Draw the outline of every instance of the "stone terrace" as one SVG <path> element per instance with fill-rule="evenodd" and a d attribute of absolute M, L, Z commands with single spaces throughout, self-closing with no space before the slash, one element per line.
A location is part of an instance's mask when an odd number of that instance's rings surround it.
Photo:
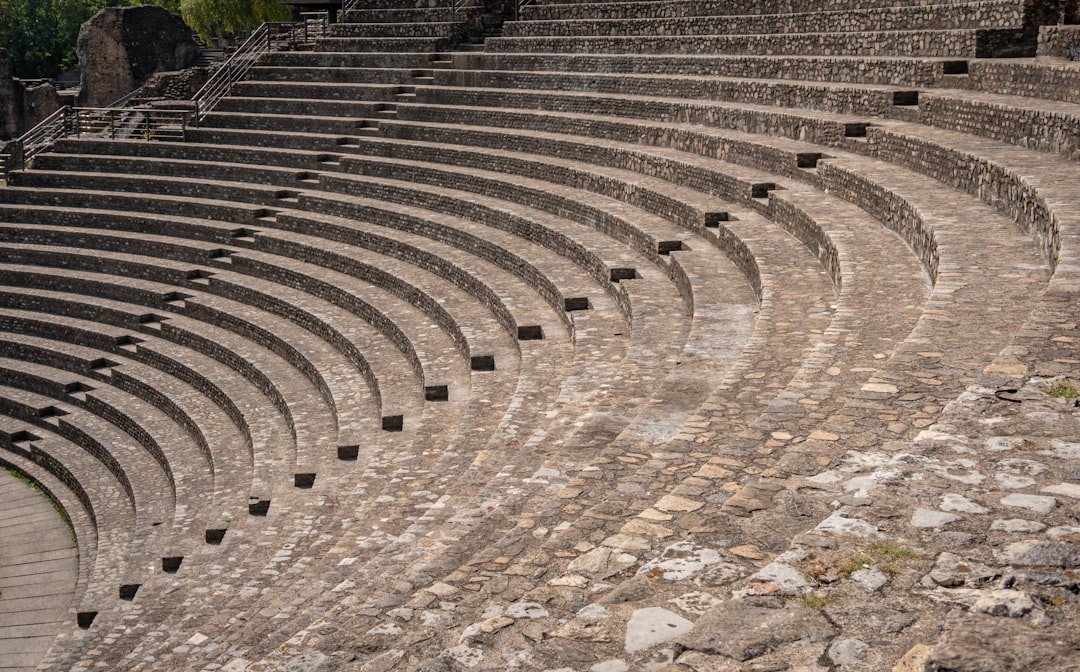
<path fill-rule="evenodd" d="M 725 672 L 797 671 L 1080 671 L 1080 145 L 1080 64 L 1036 53 L 1040 26 L 1080 20 L 1075 2 L 901 0 L 534 2 L 480 49 L 453 50 L 485 29 L 477 19 L 385 1 L 350 14 L 313 50 L 268 54 L 183 143 L 66 138 L 0 189 L 0 461 L 50 493 L 72 522 L 79 571 L 64 570 L 53 521 L 0 482 L 21 521 L 0 530 L 41 529 L 44 546 L 0 567 L 0 669 L 351 672 L 490 670 Z M 66 618 L 7 600 L 8 585 L 69 604 Z M 2 653 L 32 637 L 17 659 Z"/>

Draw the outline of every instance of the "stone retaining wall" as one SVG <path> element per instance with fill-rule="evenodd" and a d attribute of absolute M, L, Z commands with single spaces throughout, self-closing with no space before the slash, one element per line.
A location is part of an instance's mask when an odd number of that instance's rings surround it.
<path fill-rule="evenodd" d="M 1021 28 L 1025 19 L 1024 0 L 986 0 L 981 2 L 930 7 L 896 7 L 813 12 L 802 10 L 788 14 L 761 15 L 757 14 L 709 16 L 696 15 L 684 18 L 655 17 L 648 13 L 615 18 L 602 11 L 599 16 L 593 15 L 593 4 L 570 5 L 559 12 L 558 21 L 518 21 L 505 24 L 503 34 L 508 37 L 611 35 L 745 35 L 885 31 L 908 30 L 917 27 L 921 30 L 995 28 Z"/>
<path fill-rule="evenodd" d="M 939 259 L 936 240 L 932 231 L 927 229 L 921 215 L 903 196 L 874 183 L 865 177 L 824 160 L 819 164 L 818 170 L 824 190 L 841 198 L 863 209 L 903 238 L 914 252 L 932 280 L 937 281 Z"/>
<path fill-rule="evenodd" d="M 492 53 L 558 52 L 563 53 L 664 53 L 687 54 L 800 55 L 894 56 L 971 58 L 992 57 L 1006 53 L 1017 56 L 1034 54 L 1035 46 L 1016 48 L 1017 43 L 1025 43 L 1025 34 L 1020 30 L 970 29 L 948 30 L 841 33 L 806 33 L 783 35 L 633 36 L 494 38 L 485 43 L 485 50 Z"/>
<path fill-rule="evenodd" d="M 662 74 L 697 76 L 715 76 L 831 82 L 854 82 L 870 84 L 909 86 L 929 86 L 942 80 L 944 62 L 938 60 L 880 58 L 868 57 L 856 60 L 822 56 L 756 56 L 734 55 L 724 56 L 698 55 L 542 54 L 454 53 L 454 68 L 469 70 L 499 70 L 518 71 Z"/>
<path fill-rule="evenodd" d="M 970 61 L 969 76 L 975 88 L 989 92 L 1024 96 L 1080 104 L 1080 62 L 1010 61 Z M 1080 25 L 1074 32 L 1080 47 Z"/>
<path fill-rule="evenodd" d="M 1075 55 L 1080 48 L 1080 26 L 1074 25 L 1051 25 L 1039 27 L 1037 54 L 1041 56 L 1075 59 Z"/>
<path fill-rule="evenodd" d="M 1080 117 L 1057 111 L 1038 109 L 1020 109 L 996 104 L 925 94 L 920 97 L 919 108 L 919 122 L 982 137 L 987 137 L 1032 149 L 1061 155 L 1072 160 L 1080 159 Z"/>

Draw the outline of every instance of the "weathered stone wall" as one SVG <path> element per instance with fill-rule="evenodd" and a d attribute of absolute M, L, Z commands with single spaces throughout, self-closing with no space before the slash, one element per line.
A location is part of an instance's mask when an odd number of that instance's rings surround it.
<path fill-rule="evenodd" d="M 12 63 L 6 50 L 0 48 L 0 141 L 15 139 L 42 121 L 61 107 L 62 101 L 54 85 L 50 81 L 28 86 L 22 81 L 12 77 Z"/>
<path fill-rule="evenodd" d="M 562 72 L 666 74 L 696 76 L 715 76 L 814 81 L 843 82 L 912 86 L 927 86 L 941 80 L 943 61 L 922 61 L 867 57 L 856 62 L 843 58 L 780 58 L 768 56 L 750 56 L 662 55 L 516 54 L 466 53 L 453 54 L 455 69 L 490 70 L 551 71 Z"/>
<path fill-rule="evenodd" d="M 1080 49 L 1080 25 L 1050 25 L 1041 27 L 1039 31 L 1037 52 L 1039 56 L 1070 58 L 1074 50 Z"/>
<path fill-rule="evenodd" d="M 13 76 L 13 64 L 7 50 L 0 48 L 0 140 L 13 138 L 17 136 L 21 127 L 20 113 L 21 103 L 21 88 L 17 86 Z"/>
<path fill-rule="evenodd" d="M 595 35 L 750 34 L 909 30 L 916 26 L 923 30 L 955 28 L 1016 28 L 1024 25 L 1025 9 L 1023 0 L 991 0 L 989 1 L 930 8 L 914 7 L 884 7 L 807 13 L 805 9 L 783 14 L 764 14 L 750 13 L 739 15 L 722 12 L 712 15 L 701 13 L 686 17 L 655 16 L 650 10 L 629 9 L 621 16 L 614 16 L 609 7 L 618 7 L 619 3 L 598 5 L 580 4 L 560 8 L 559 23 L 543 21 L 527 21 L 508 23 L 503 34 L 511 36 L 566 35 Z"/>
<path fill-rule="evenodd" d="M 191 64 L 199 50 L 192 31 L 180 18 L 159 7 L 144 6 L 124 8 L 104 8 L 85 23 L 80 31 L 77 50 L 82 76 L 79 104 L 85 106 L 102 106 L 107 105 L 138 87 L 154 72 L 180 70 Z"/>
<path fill-rule="evenodd" d="M 1019 109 L 1006 105 L 925 94 L 920 97 L 919 110 L 919 120 L 926 124 L 999 140 L 1031 149 L 1058 154 L 1073 159 L 1080 159 L 1080 119 L 1075 116 L 1051 110 L 1035 109 Z"/>
<path fill-rule="evenodd" d="M 970 63 L 969 78 L 974 88 L 990 92 L 1024 96 L 1073 103 L 1080 103 L 1080 66 L 1064 62 L 1058 63 L 1023 61 L 974 61 Z M 1080 30 L 1076 30 L 1077 37 L 1080 41 Z"/>
<path fill-rule="evenodd" d="M 823 55 L 877 56 L 881 55 L 968 58 L 998 56 L 1011 51 L 1017 40 L 1023 41 L 1024 34 L 1022 30 L 957 29 L 925 32 L 899 31 L 889 32 L 811 33 L 758 35 L 640 36 L 618 36 L 499 38 L 487 41 L 486 50 L 490 52 L 519 53 L 540 52 L 590 53 L 636 53 L 718 54 Z M 1034 43 L 1029 51 L 1034 55 Z"/>

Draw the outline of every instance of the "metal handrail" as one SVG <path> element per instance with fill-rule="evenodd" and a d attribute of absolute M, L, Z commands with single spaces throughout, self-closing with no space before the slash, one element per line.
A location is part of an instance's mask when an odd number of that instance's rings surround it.
<path fill-rule="evenodd" d="M 138 108 L 74 108 L 72 133 L 77 136 L 88 135 L 121 139 L 166 140 L 185 141 L 189 120 L 193 113 L 187 110 L 136 107 Z"/>
<path fill-rule="evenodd" d="M 13 151 L 5 163 L 5 175 L 16 168 L 25 167 L 38 154 L 50 147 L 58 140 L 70 134 L 72 111 L 71 106 L 64 106 L 58 110 L 14 141 Z"/>
<path fill-rule="evenodd" d="M 247 38 L 214 73 L 192 99 L 195 104 L 195 113 L 194 122 L 197 127 L 201 121 L 231 90 L 234 85 L 245 77 L 247 73 L 263 55 L 282 47 L 308 41 L 309 33 L 316 32 L 309 24 L 319 22 L 307 20 L 299 22 L 268 22 L 259 26 Z"/>
<path fill-rule="evenodd" d="M 520 20 L 521 10 L 525 7 L 535 4 L 535 0 L 518 0 L 515 6 L 515 11 L 514 20 Z"/>
<path fill-rule="evenodd" d="M 28 167 L 37 155 L 51 148 L 57 141 L 70 136 L 81 137 L 85 135 L 118 139 L 132 139 L 184 141 L 192 114 L 189 110 L 163 109 L 147 107 L 125 108 L 118 107 L 98 108 L 75 108 L 66 105 L 12 143 L 12 153 L 4 160 L 3 171 L 5 175 L 16 169 Z"/>

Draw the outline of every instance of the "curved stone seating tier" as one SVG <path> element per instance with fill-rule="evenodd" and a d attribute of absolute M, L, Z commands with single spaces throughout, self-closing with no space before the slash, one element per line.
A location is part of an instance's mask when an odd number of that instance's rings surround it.
<path fill-rule="evenodd" d="M 767 105 L 780 108 L 811 109 L 842 114 L 883 116 L 891 112 L 899 99 L 910 94 L 910 89 L 903 90 L 875 85 L 850 85 L 839 83 L 812 83 L 782 80 L 759 81 L 742 78 L 709 78 L 698 76 L 573 73 L 544 73 L 448 70 L 436 72 L 436 87 L 423 86 L 416 89 L 416 102 L 439 102 L 456 95 L 478 95 L 475 105 L 484 105 L 483 94 L 498 91 L 505 96 L 513 96 L 516 90 L 531 91 L 555 89 L 566 95 L 611 94 L 627 97 L 659 97 L 697 101 L 715 100 L 746 105 Z"/>
<path fill-rule="evenodd" d="M 509 37 L 559 36 L 670 35 L 748 35 L 857 32 L 909 30 L 911 26 L 919 26 L 921 30 L 959 29 L 1020 28 L 1025 24 L 1025 3 L 1019 0 L 983 0 L 974 2 L 927 6 L 893 6 L 862 9 L 840 8 L 833 11 L 805 11 L 777 14 L 713 14 L 696 11 L 690 16 L 664 16 L 670 6 L 645 3 L 633 8 L 635 14 L 627 15 L 616 3 L 608 6 L 621 16 L 611 16 L 601 4 L 599 12 L 594 5 L 537 6 L 535 10 L 526 7 L 522 21 L 506 22 L 502 35 Z M 660 16 L 649 10 L 660 6 Z M 542 20 L 534 13 L 549 17 Z"/>
<path fill-rule="evenodd" d="M 1080 111 L 1076 104 L 1065 102 L 1040 104 L 1025 97 L 967 91 L 913 91 L 865 85 L 819 84 L 782 80 L 757 81 L 677 75 L 629 76 L 625 74 L 465 71 L 449 70 L 436 73 L 434 82 L 439 85 L 501 87 L 516 89 L 556 89 L 575 92 L 579 97 L 588 94 L 607 94 L 681 98 L 691 100 L 712 99 L 745 105 L 767 105 L 851 114 L 886 116 L 912 109 L 912 120 L 1056 153 L 1075 159 L 1077 155 L 1075 139 Z M 417 100 L 432 102 L 446 101 L 446 90 L 418 87 Z M 526 95 L 521 105 L 530 106 L 529 99 Z M 563 97 L 573 101 L 574 94 Z M 485 104 L 482 97 L 476 104 Z"/>
<path fill-rule="evenodd" d="M 308 307 L 309 316 L 278 304 L 272 311 L 288 316 L 335 345 L 363 375 L 377 404 L 393 406 L 400 405 L 384 399 L 379 380 L 393 393 L 399 376 L 380 368 L 381 374 L 373 371 L 364 352 L 379 350 L 381 341 L 389 340 L 406 359 L 406 368 L 412 370 L 421 382 L 433 383 L 456 376 L 462 367 L 458 350 L 464 340 L 459 338 L 452 343 L 425 335 L 429 324 L 411 305 L 377 290 L 368 290 L 369 296 L 340 289 L 350 276 L 328 269 L 319 269 L 272 254 L 215 247 L 178 244 L 166 238 L 148 235 L 140 238 L 143 253 L 183 262 L 205 263 L 209 259 L 228 260 L 213 267 L 198 269 L 197 283 L 215 293 L 245 301 L 248 290 L 259 289 L 264 295 L 253 298 L 256 303 L 271 302 L 267 297 L 284 295 Z M 9 226 L 0 228 L 0 239 L 65 245 L 71 233 L 65 229 L 48 227 L 17 228 Z M 122 233 L 89 235 L 84 232 L 79 235 L 87 247 L 127 251 L 135 244 L 130 235 Z M 387 352 L 384 356 L 393 362 L 394 356 Z M 388 317 L 385 310 L 395 315 L 396 321 Z M 254 277 L 240 280 L 236 274 Z M 295 289 L 306 282 L 305 290 Z M 311 297 L 303 299 L 300 290 Z"/>
<path fill-rule="evenodd" d="M 420 205 L 427 202 L 427 207 L 446 212 L 455 212 L 463 217 L 482 221 L 522 236 L 543 239 L 544 235 L 534 231 L 539 224 L 522 225 L 520 215 L 508 217 L 494 210 L 501 207 L 497 201 L 473 203 L 467 207 L 456 206 L 446 199 L 454 197 L 451 193 L 441 194 L 432 191 L 425 194 L 415 193 L 415 187 L 406 190 L 400 185 L 374 183 L 369 178 L 306 174 L 305 186 L 317 184 L 325 189 L 338 192 L 357 191 L 391 201 Z M 117 158 L 93 157 L 98 170 L 129 170 L 143 174 L 165 172 L 171 175 L 204 176 L 207 169 L 226 169 L 226 167 L 201 163 L 140 161 L 137 165 L 132 161 Z M 618 298 L 617 286 L 608 282 L 607 270 L 596 265 L 601 262 L 579 245 L 575 248 L 568 237 L 548 241 L 543 245 L 576 259 L 582 267 L 590 269 L 601 286 Z M 227 168 L 229 178 L 264 179 L 273 172 L 266 169 L 255 170 L 233 166 Z M 571 287 L 551 291 L 559 293 L 553 305 L 560 306 L 565 297 L 592 294 L 586 281 L 577 288 Z M 639 242 L 639 251 L 661 262 L 663 258 L 656 255 L 657 239 L 649 238 Z M 610 266 L 633 266 L 634 259 L 626 256 L 624 252 L 612 251 L 607 262 Z M 54 155 L 54 162 L 63 158 L 69 168 L 77 169 L 86 162 L 76 157 Z M 296 174 L 288 171 L 280 171 L 282 181 L 287 183 L 295 179 Z M 675 232 L 665 233 L 661 227 L 656 235 L 661 239 L 673 238 L 677 240 Z M 603 239 L 594 236 L 591 246 L 605 246 Z M 547 220 L 547 228 L 560 226 L 558 220 Z M 344 157 L 334 163 L 346 162 L 346 170 L 350 165 Z M 567 272 L 560 272 L 563 278 L 573 277 Z M 565 210 L 569 205 L 550 206 Z M 593 217 L 597 214 L 588 213 L 582 216 Z M 629 233 L 620 237 L 625 238 L 635 234 Z M 516 268 L 522 265 L 518 262 L 513 262 Z M 660 222 L 654 222 L 654 226 L 661 226 Z M 49 167 L 46 161 L 42 167 Z M 508 248 L 515 244 L 507 243 Z"/>
<path fill-rule="evenodd" d="M 53 208 L 26 208 L 6 206 L 0 208 L 0 220 L 133 231 L 156 231 L 205 241 L 240 246 L 233 253 L 249 248 L 271 253 L 303 255 L 310 263 L 316 262 L 337 272 L 346 273 L 378 288 L 369 290 L 372 294 L 348 301 L 349 305 L 375 305 L 382 301 L 382 292 L 387 292 L 411 304 L 440 325 L 466 357 L 513 350 L 498 344 L 498 329 L 472 331 L 467 336 L 453 316 L 457 313 L 469 314 L 473 326 L 484 317 L 471 308 L 474 300 L 454 291 L 458 283 L 472 287 L 450 268 L 447 276 L 453 284 L 444 284 L 427 272 L 392 259 L 373 257 L 377 248 L 367 255 L 355 249 L 348 257 L 332 249 L 327 241 L 317 236 L 284 232 L 281 228 L 266 231 L 277 218 L 262 217 L 262 230 L 238 229 L 231 225 L 187 218 L 138 216 L 116 212 L 83 210 L 74 218 L 69 210 Z M 266 151 L 254 150 L 257 161 L 281 157 L 280 152 L 268 157 Z M 504 310 L 497 313 L 509 328 L 513 327 L 513 318 Z M 498 299 L 490 290 L 478 290 L 477 299 L 484 297 Z M 366 285 L 354 285 L 348 289 L 358 296 Z M 144 149 L 162 147 L 140 143 L 132 146 Z M 94 149 L 93 144 L 81 143 L 81 150 Z M 460 310 L 447 310 L 446 306 L 461 305 Z M 302 221 L 302 217 L 292 214 L 293 221 Z M 168 154 L 176 154 L 175 145 Z M 417 355 L 409 357 L 416 362 Z"/>
<path fill-rule="evenodd" d="M 360 67 L 356 68 L 296 66 L 264 66 L 256 65 L 249 70 L 248 79 L 260 81 L 296 81 L 348 83 L 413 84 L 430 79 L 434 70 L 430 65 L 422 68 L 413 67 L 396 69 L 381 67 Z"/>
<path fill-rule="evenodd" d="M 1080 67 L 1075 62 L 1063 61 L 1056 59 L 1010 59 L 1006 60 L 983 60 L 970 63 L 968 77 L 970 86 L 986 92 L 1029 97 L 1080 104 Z"/>
<path fill-rule="evenodd" d="M 528 7 L 534 7 L 538 11 L 559 11 L 564 8 L 586 5 L 602 11 L 610 7 L 624 7 L 629 11 L 640 8 L 660 12 L 659 7 L 668 6 L 672 13 L 684 14 L 699 13 L 723 15 L 786 14 L 806 12 L 823 12 L 827 11 L 880 9 L 900 6 L 913 7 L 964 5 L 971 5 L 973 0 L 733 0 L 665 0 L 661 2 L 654 0 L 613 0 L 609 2 L 598 2 L 594 0 L 537 0 Z"/>
<path fill-rule="evenodd" d="M 428 54 L 447 50 L 451 45 L 451 39 L 442 36 L 432 37 L 423 36 L 377 37 L 323 37 L 317 40 L 317 50 L 331 52 L 374 52 L 378 53 L 393 52 L 410 52 Z"/>
<path fill-rule="evenodd" d="M 331 82 L 308 82 L 304 81 L 266 82 L 255 80 L 243 80 L 234 86 L 233 93 L 241 97 L 263 97 L 279 99 L 286 98 L 306 98 L 318 100 L 339 100 L 352 102 L 367 101 L 393 101 L 398 94 L 410 92 L 409 87 L 391 84 L 358 83 L 349 85 Z"/>
<path fill-rule="evenodd" d="M 452 8 L 447 6 L 437 7 L 421 7 L 403 8 L 398 6 L 383 8 L 370 8 L 346 10 L 343 23 L 398 23 L 453 22 L 458 18 Z"/>
<path fill-rule="evenodd" d="M 98 263 L 119 272 L 126 271 L 126 284 L 106 275 L 81 281 L 61 275 L 28 277 L 21 275 L 8 279 L 9 284 L 26 282 L 33 286 L 94 293 L 108 297 L 129 297 L 150 307 L 164 299 L 169 309 L 198 322 L 219 325 L 233 332 L 240 338 L 269 349 L 301 373 L 320 394 L 320 401 L 311 400 L 299 401 L 303 387 L 290 391 L 273 387 L 278 404 L 292 419 L 300 443 L 297 455 L 299 463 L 315 462 L 314 455 L 327 453 L 316 446 L 333 445 L 340 435 L 348 443 L 356 432 L 373 431 L 378 425 L 378 410 L 364 390 L 364 378 L 356 373 L 355 365 L 326 342 L 305 336 L 301 326 L 288 320 L 316 322 L 315 316 L 298 311 L 285 318 L 287 301 L 273 302 L 267 290 L 260 294 L 257 280 L 247 279 L 233 285 L 242 302 L 229 299 L 228 282 L 222 284 L 222 295 L 198 292 L 178 294 L 174 285 L 142 280 L 154 277 L 153 270 L 167 268 L 168 261 L 158 258 L 151 272 L 130 256 L 98 252 L 91 258 L 67 248 L 50 248 L 38 250 L 16 250 L 10 245 L 4 249 L 11 263 L 32 261 L 40 265 L 83 269 L 91 273 L 101 273 Z M 289 296 L 286 288 L 279 285 L 272 288 L 279 296 Z M 260 368 L 260 377 L 276 369 L 270 364 Z M 293 394 L 297 395 L 293 409 L 285 398 Z M 291 375 L 277 367 L 282 379 Z M 313 298 L 305 297 L 305 306 L 314 303 Z"/>
<path fill-rule="evenodd" d="M 1045 152 L 1059 154 L 1068 159 L 1080 161 L 1080 103 L 1037 101 L 1013 96 L 976 92 L 965 92 L 960 95 L 929 92 L 920 95 L 918 121 L 924 124 L 962 132 L 966 134 L 985 137 Z"/>
<path fill-rule="evenodd" d="M 198 350 L 235 369 L 264 393 L 285 422 L 286 432 L 264 447 L 275 450 L 269 456 L 259 455 L 257 446 L 257 462 L 283 475 L 290 466 L 284 460 L 294 462 L 297 454 L 317 454 L 314 447 L 319 444 L 319 435 L 335 427 L 330 410 L 314 398 L 316 388 L 294 368 L 260 345 L 225 330 L 164 310 L 155 322 L 147 322 L 146 332 L 159 334 L 187 348 Z M 57 270 L 49 274 L 38 273 L 33 276 L 24 272 L 8 281 L 17 280 L 26 289 L 40 294 L 49 291 L 71 293 L 78 296 L 86 314 L 97 314 L 103 298 L 106 308 L 126 310 L 129 316 L 125 324 L 137 325 L 148 316 L 146 305 L 117 305 L 118 301 L 138 301 L 132 286 L 137 284 L 154 291 L 155 285 L 126 278 L 122 282 L 110 282 L 107 276 L 93 283 L 85 274 L 77 275 Z M 288 443 L 287 453 L 277 453 L 275 443 Z M 17 296 L 8 296 L 14 307 L 24 307 Z M 284 475 L 270 478 L 271 483 Z M 113 312 L 113 318 L 123 317 Z M 331 451 L 328 444 L 323 452 Z"/>
<path fill-rule="evenodd" d="M 0 341 L 7 356 L 43 364 L 49 363 L 72 372 L 91 376 L 95 380 L 138 399 L 151 403 L 184 429 L 206 457 L 208 470 L 214 479 L 213 486 L 203 490 L 212 494 L 215 507 L 223 509 L 226 513 L 210 513 L 210 517 L 229 518 L 246 505 L 251 484 L 251 459 L 250 442 L 227 414 L 200 391 L 181 380 L 151 367 L 118 355 L 116 347 L 105 352 L 31 334 L 55 335 L 60 326 L 54 321 L 45 324 L 40 317 L 18 311 L 3 310 L 0 314 Z M 161 442 L 172 453 L 173 447 L 170 442 Z M 235 450 L 246 443 L 249 450 Z M 185 484 L 188 489 L 199 484 Z"/>
<path fill-rule="evenodd" d="M 565 322 L 563 298 L 580 295 L 583 289 L 594 283 L 567 267 L 565 272 L 569 288 L 561 290 L 534 265 L 520 260 L 506 251 L 527 242 L 519 239 L 515 242 L 506 241 L 506 247 L 488 243 L 485 239 L 499 234 L 481 225 L 464 225 L 464 230 L 458 230 L 458 220 L 445 218 L 438 222 L 425 220 L 425 211 L 396 208 L 392 211 L 384 208 L 379 201 L 341 194 L 318 196 L 318 192 L 287 192 L 283 200 L 277 187 L 234 182 L 184 181 L 163 177 L 131 176 L 126 179 L 128 184 L 140 183 L 139 191 L 153 191 L 174 196 L 217 196 L 223 201 L 230 195 L 235 200 L 245 195 L 256 203 L 267 205 L 294 203 L 302 209 L 350 215 L 355 218 L 373 219 L 379 228 L 386 227 L 416 233 L 422 237 L 444 240 L 457 247 L 468 249 L 513 272 L 534 285 Z M 33 180 L 37 186 L 70 186 L 75 173 L 36 171 L 19 178 Z M 104 188 L 118 183 L 111 175 L 100 173 L 81 173 L 78 184 L 85 189 Z M 567 266 L 555 254 L 549 254 L 551 264 Z"/>
<path fill-rule="evenodd" d="M 0 507 L 6 514 L 0 528 L 0 654 L 8 670 L 20 672 L 34 669 L 54 643 L 57 633 L 65 628 L 79 576 L 80 549 L 73 537 L 71 528 L 38 489 L 48 492 L 65 489 L 59 482 L 43 474 L 30 476 L 33 480 L 23 483 L 23 477 L 0 471 Z M 20 469 L 30 466 L 16 457 L 14 462 L 6 460 L 0 462 L 4 467 Z M 51 495 L 56 502 L 65 500 Z"/>
<path fill-rule="evenodd" d="M 69 348 L 94 343 L 119 362 L 127 356 L 144 365 L 148 375 L 156 371 L 187 383 L 223 411 L 240 430 L 243 441 L 215 454 L 215 477 L 228 478 L 229 463 L 239 464 L 236 470 L 243 473 L 236 494 L 240 501 L 233 504 L 246 511 L 250 499 L 265 499 L 290 472 L 285 470 L 295 451 L 286 420 L 275 408 L 271 399 L 239 372 L 194 349 L 166 339 L 172 332 L 162 329 L 163 322 L 176 320 L 162 316 L 159 321 L 140 324 L 141 310 L 128 312 L 129 306 L 95 297 L 81 297 L 38 289 L 19 290 L 8 287 L 3 294 L 3 329 L 24 338 L 43 337 L 59 339 Z M 237 517 L 235 509 L 222 504 L 220 525 L 226 520 Z M 170 390 L 175 386 L 161 381 L 159 389 Z M 230 436 L 227 428 L 219 430 L 224 439 Z"/>
<path fill-rule="evenodd" d="M 332 24 L 328 29 L 330 39 L 337 38 L 439 38 L 450 41 L 457 41 L 460 37 L 459 33 L 464 28 L 460 22 L 453 21 L 439 22 L 434 21 L 418 22 L 395 22 L 378 23 L 372 22 L 345 22 Z"/>
<path fill-rule="evenodd" d="M 461 70 L 494 70 L 547 72 L 553 74 L 570 72 L 600 74 L 624 73 L 716 77 L 739 77 L 764 80 L 773 79 L 814 82 L 848 82 L 909 87 L 920 86 L 945 85 L 956 81 L 956 71 L 967 69 L 974 74 L 977 65 L 996 61 L 971 61 L 948 58 L 908 58 L 885 56 L 862 56 L 783 55 L 647 54 L 509 53 L 490 53 L 455 53 L 452 57 L 453 68 Z"/>
<path fill-rule="evenodd" d="M 815 145 L 850 147 L 852 140 L 859 142 L 870 123 L 870 117 L 817 112 L 810 114 L 786 108 L 662 99 L 640 97 L 531 91 L 503 91 L 496 89 L 467 89 L 467 98 L 454 91 L 421 92 L 425 98 L 437 98 L 434 102 L 397 104 L 393 121 L 412 121 L 454 123 L 471 115 L 482 114 L 487 126 L 519 126 L 526 117 L 552 131 L 569 128 L 578 133 L 623 138 L 632 128 L 648 137 L 701 135 L 710 126 L 708 133 L 722 139 L 722 129 L 745 131 L 752 137 L 763 133 L 802 140 Z M 799 166 L 812 167 L 811 155 L 821 155 L 822 147 L 810 147 L 803 160 L 792 163 L 775 156 L 761 157 L 762 164 L 773 170 L 785 173 Z M 722 155 L 744 146 L 743 154 L 754 154 L 753 143 L 713 140 L 718 146 L 731 145 Z M 514 106 L 493 107 L 489 104 L 500 97 Z M 489 103 L 481 108 L 476 103 Z"/>
<path fill-rule="evenodd" d="M 1076 654 L 1074 579 L 1002 560 L 1022 543 L 1075 554 L 1075 409 L 1044 394 L 1051 376 L 1075 379 L 1077 351 L 1075 69 L 1059 60 L 972 60 L 1035 53 L 1035 30 L 1072 4 L 946 0 L 536 2 L 479 52 L 441 53 L 457 26 L 446 12 L 381 0 L 349 13 L 313 51 L 269 54 L 181 144 L 78 138 L 59 142 L 0 190 L 0 457 L 68 487 L 80 543 L 96 552 L 77 606 L 83 626 L 58 636 L 41 669 L 309 670 L 350 666 L 366 672 L 511 669 L 893 669 L 908 650 L 944 665 L 942 656 L 1007 658 L 1010 633 L 1048 670 Z M 978 613 L 997 583 L 944 587 L 935 578 L 948 553 L 1009 580 L 1010 593 L 1032 597 L 1030 611 L 1009 619 Z M 821 626 L 758 648 L 766 614 Z M 148 499 L 173 471 L 177 505 Z M 117 442 L 114 471 L 85 451 Z M 850 568 L 856 556 L 882 584 L 863 583 Z M 179 522 L 153 527 L 154 505 Z"/>
<path fill-rule="evenodd" d="M 1002 50 L 1001 44 L 1010 44 L 1016 30 L 940 29 L 923 31 L 889 31 L 845 33 L 810 33 L 750 35 L 644 36 L 608 36 L 491 38 L 485 41 L 485 51 L 489 53 L 533 53 L 542 52 L 599 54 L 606 53 L 638 53 L 786 55 L 823 55 L 976 58 L 993 57 Z"/>
<path fill-rule="evenodd" d="M 310 52 L 275 51 L 265 54 L 254 67 L 315 68 L 349 68 L 398 69 L 407 68 L 424 69 L 450 67 L 452 63 L 450 56 L 429 51 L 423 52 L 356 52 L 331 50 Z"/>

